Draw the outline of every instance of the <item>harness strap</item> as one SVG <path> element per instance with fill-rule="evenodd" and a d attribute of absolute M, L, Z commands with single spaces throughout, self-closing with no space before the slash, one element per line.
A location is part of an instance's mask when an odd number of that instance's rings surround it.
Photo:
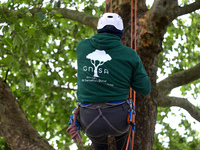
<path fill-rule="evenodd" d="M 108 108 L 116 106 L 123 104 L 127 102 L 129 105 L 129 100 L 124 100 L 126 101 L 121 101 L 111 102 L 97 103 L 80 103 L 80 106 L 83 107 L 90 109 L 95 109 L 99 106 L 101 106 L 101 108 Z"/>
<path fill-rule="evenodd" d="M 99 115 L 86 127 L 85 131 L 87 134 L 87 130 L 100 118 L 100 115 Z"/>
<path fill-rule="evenodd" d="M 121 134 L 122 134 L 124 133 L 120 131 L 113 126 L 107 119 L 103 114 L 101 110 L 99 109 L 102 107 L 99 107 L 98 110 L 99 110 L 99 114 L 107 123 L 112 129 Z"/>

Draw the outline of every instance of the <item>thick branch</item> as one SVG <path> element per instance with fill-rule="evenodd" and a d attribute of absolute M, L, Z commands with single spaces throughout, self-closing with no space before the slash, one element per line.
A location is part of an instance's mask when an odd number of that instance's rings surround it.
<path fill-rule="evenodd" d="M 62 18 L 70 19 L 85 25 L 93 29 L 96 29 L 98 18 L 85 13 L 74 10 L 72 10 L 64 8 L 55 8 L 53 12 L 51 12 L 51 15 L 58 13 L 62 14 Z M 17 12 L 21 10 L 9 10 L 0 8 L 0 12 L 1 11 L 8 17 L 9 17 L 9 13 L 13 13 L 14 14 L 16 13 L 19 18 L 21 18 L 25 15 L 27 14 Z M 38 12 L 40 12 L 44 14 L 47 13 L 42 9 L 34 8 L 29 10 L 32 15 L 34 15 Z M 2 22 L 1 20 L 0 22 Z"/>
<path fill-rule="evenodd" d="M 54 9 L 53 13 L 61 13 L 63 18 L 65 18 L 73 20 L 85 25 L 93 29 L 96 29 L 97 25 L 98 18 L 87 14 L 85 13 L 73 10 L 71 10 L 63 8 L 56 8 L 58 9 Z"/>
<path fill-rule="evenodd" d="M 164 23 L 166 24 L 167 27 L 170 23 L 171 23 L 174 18 L 177 18 L 174 16 L 177 16 L 178 10 L 178 0 L 172 0 L 168 1 L 164 0 L 158 0 L 160 1 L 155 0 L 152 7 L 151 6 L 151 11 L 150 16 L 152 16 L 152 18 L 157 19 L 157 16 L 164 19 L 164 18 L 168 21 Z"/>
<path fill-rule="evenodd" d="M 189 5 L 185 5 L 184 7 L 180 7 L 178 11 L 178 16 L 179 16 L 193 12 L 196 10 L 200 9 L 200 0 L 196 0 L 195 2 Z"/>
<path fill-rule="evenodd" d="M 176 0 L 169 1 L 163 0 L 155 0 L 151 9 L 147 11 L 145 15 L 139 19 L 139 26 L 140 30 L 137 32 L 139 36 L 137 39 L 138 45 L 140 46 L 137 51 L 140 56 L 140 47 L 142 50 L 142 47 L 146 48 L 148 53 L 148 54 L 145 54 L 145 58 L 148 55 L 149 59 L 151 56 L 152 58 L 160 52 L 162 51 L 162 45 L 161 43 L 164 36 L 167 30 L 167 28 L 170 24 L 174 18 L 173 17 L 176 13 L 177 15 L 177 11 L 173 11 L 175 8 L 178 9 L 178 1 Z M 151 50 L 151 51 L 149 50 L 150 48 Z"/>
<path fill-rule="evenodd" d="M 195 66 L 187 70 L 186 70 L 179 72 L 176 73 L 159 82 L 157 85 L 158 94 L 157 98 L 158 100 L 167 95 L 173 88 L 183 85 L 187 84 L 200 78 L 200 63 Z"/>
<path fill-rule="evenodd" d="M 171 97 L 166 96 L 164 97 L 163 98 L 158 100 L 158 106 L 161 107 L 167 107 L 176 106 L 180 107 L 184 109 L 195 119 L 200 122 L 200 112 L 197 107 L 196 107 L 192 104 L 186 99 L 185 98 Z"/>
<path fill-rule="evenodd" d="M 2 78 L 0 78 L 0 133 L 4 138 L 11 149 L 16 150 L 53 150 L 53 146 L 52 148 L 38 133 L 30 123 L 26 117 L 26 116 L 15 97 L 14 96 L 10 88 L 7 83 L 4 82 Z"/>
<path fill-rule="evenodd" d="M 196 10 L 200 9 L 200 0 L 197 0 L 193 3 L 189 5 L 185 5 L 184 7 L 180 7 L 178 4 L 178 0 L 169 0 L 171 1 L 161 0 L 157 1 L 155 0 L 148 17 L 154 18 L 153 19 L 153 20 L 157 19 L 159 22 L 159 17 L 166 20 L 166 22 L 164 22 L 166 25 L 167 26 L 176 18 L 179 16 L 189 13 L 194 12 Z"/>

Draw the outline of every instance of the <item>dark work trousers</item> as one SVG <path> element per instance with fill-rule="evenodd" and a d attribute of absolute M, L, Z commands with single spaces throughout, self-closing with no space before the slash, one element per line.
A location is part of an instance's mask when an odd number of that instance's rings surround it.
<path fill-rule="evenodd" d="M 107 140 L 108 135 L 115 137 L 115 141 L 117 149 L 118 150 L 125 150 L 127 142 L 128 132 L 130 126 L 127 122 L 127 119 L 129 111 L 129 104 L 126 102 L 124 103 L 116 106 L 105 108 L 100 104 L 92 108 L 84 107 L 80 107 L 80 121 L 82 129 L 83 129 L 92 142 L 94 150 L 106 150 L 108 149 Z M 131 149 L 131 140 L 130 138 L 129 146 L 129 150 Z"/>

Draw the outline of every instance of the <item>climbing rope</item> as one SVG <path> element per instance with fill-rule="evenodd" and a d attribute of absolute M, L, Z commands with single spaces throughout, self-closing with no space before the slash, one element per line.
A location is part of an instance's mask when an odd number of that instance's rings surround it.
<path fill-rule="evenodd" d="M 82 146 L 82 150 L 84 150 L 84 148 L 83 144 L 81 140 L 80 131 L 80 123 L 77 118 L 77 117 L 79 113 L 79 108 L 76 108 L 76 106 L 73 110 L 73 112 L 74 110 L 73 115 L 70 116 L 70 120 L 68 124 L 69 124 L 69 126 L 67 130 L 67 132 L 71 135 L 71 139 L 72 139 L 77 143 L 75 144 L 80 145 Z"/>
<path fill-rule="evenodd" d="M 128 121 L 130 125 L 130 129 L 129 130 L 127 142 L 126 146 L 126 150 L 128 149 L 129 141 L 132 133 L 132 150 L 133 150 L 134 146 L 134 142 L 135 128 L 135 104 L 136 98 L 136 94 L 135 90 L 133 93 L 133 90 L 130 86 L 129 99 L 130 99 L 132 104 L 130 104 L 131 107 L 128 118 Z M 134 43 L 134 48 L 136 52 L 137 50 L 137 43 L 136 39 L 137 33 L 137 0 L 135 0 L 135 27 L 134 34 L 135 38 Z M 131 0 L 131 47 L 133 50 L 133 0 Z M 105 0 L 105 14 L 107 11 L 107 0 Z M 112 12 L 112 0 L 110 2 L 110 12 Z"/>
<path fill-rule="evenodd" d="M 107 11 L 107 0 L 105 0 L 105 14 Z M 110 12 L 112 12 L 112 0 L 110 2 Z"/>
<path fill-rule="evenodd" d="M 112 0 L 111 0 L 110 5 L 110 12 L 112 12 Z"/>
<path fill-rule="evenodd" d="M 126 148 L 126 150 L 128 149 L 129 142 L 131 135 L 131 131 L 132 133 L 132 150 L 133 150 L 134 146 L 134 142 L 135 130 L 135 106 L 136 97 L 136 93 L 134 90 L 134 94 L 132 88 L 130 88 L 130 92 L 129 96 L 130 100 L 132 100 L 133 105 L 132 105 L 134 108 L 131 108 L 133 109 L 129 111 L 131 111 L 130 114 L 131 115 L 132 115 L 130 119 L 129 117 L 129 121 L 131 119 L 132 122 L 130 123 L 130 127 L 128 135 L 127 143 Z M 136 31 L 137 27 L 137 0 L 135 0 L 135 29 L 134 33 L 135 39 L 134 43 L 135 41 L 134 48 L 136 52 L 137 50 L 137 42 L 136 44 L 137 40 L 136 42 L 137 30 Z M 131 0 L 131 48 L 133 48 L 133 0 Z"/>
<path fill-rule="evenodd" d="M 107 0 L 105 0 L 105 12 L 104 13 L 108 12 L 107 11 Z"/>

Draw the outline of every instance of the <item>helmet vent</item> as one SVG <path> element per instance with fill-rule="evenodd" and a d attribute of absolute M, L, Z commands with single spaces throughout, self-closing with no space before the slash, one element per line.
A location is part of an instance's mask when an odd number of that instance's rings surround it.
<path fill-rule="evenodd" d="M 109 18 L 113 18 L 113 16 L 106 16 Z"/>

